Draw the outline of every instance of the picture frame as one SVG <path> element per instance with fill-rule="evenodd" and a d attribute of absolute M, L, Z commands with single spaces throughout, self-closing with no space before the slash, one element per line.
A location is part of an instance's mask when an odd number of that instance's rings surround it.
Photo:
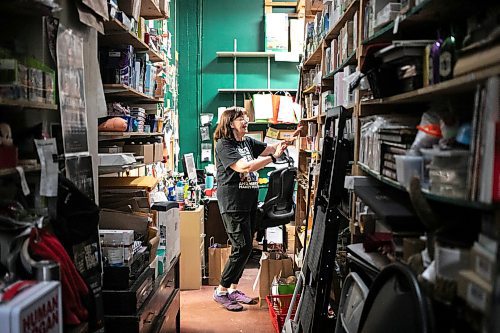
<path fill-rule="evenodd" d="M 244 135 L 250 137 L 251 137 L 255 139 L 256 140 L 263 142 L 264 140 L 264 138 L 263 131 L 250 131 Z"/>

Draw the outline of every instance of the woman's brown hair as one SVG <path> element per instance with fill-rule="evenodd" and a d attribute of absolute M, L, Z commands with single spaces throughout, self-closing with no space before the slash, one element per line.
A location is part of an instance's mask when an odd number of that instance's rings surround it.
<path fill-rule="evenodd" d="M 241 107 L 230 107 L 225 110 L 222 114 L 214 133 L 214 140 L 217 141 L 222 138 L 231 139 L 235 139 L 231 126 L 231 122 L 232 122 L 239 117 L 247 115 L 245 109 Z"/>

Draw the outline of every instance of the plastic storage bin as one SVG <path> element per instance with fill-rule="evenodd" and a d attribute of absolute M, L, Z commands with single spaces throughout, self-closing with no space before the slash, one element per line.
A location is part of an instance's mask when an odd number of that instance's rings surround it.
<path fill-rule="evenodd" d="M 408 188 L 413 177 L 423 178 L 423 157 L 418 156 L 395 155 L 396 165 L 396 173 L 398 182 L 405 187 Z"/>

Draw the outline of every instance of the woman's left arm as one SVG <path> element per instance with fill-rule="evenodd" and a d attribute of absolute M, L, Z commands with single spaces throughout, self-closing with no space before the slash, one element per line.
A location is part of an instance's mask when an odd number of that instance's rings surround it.
<path fill-rule="evenodd" d="M 266 148 L 264 150 L 260 155 L 261 156 L 267 156 L 275 153 L 278 146 L 281 142 L 280 140 L 280 142 L 273 144 L 268 144 Z"/>

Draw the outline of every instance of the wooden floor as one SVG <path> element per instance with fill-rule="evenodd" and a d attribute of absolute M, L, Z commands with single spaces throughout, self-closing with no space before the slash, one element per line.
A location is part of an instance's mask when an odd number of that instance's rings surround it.
<path fill-rule="evenodd" d="M 181 291 L 181 333 L 275 333 L 267 307 L 259 308 L 259 305 L 244 305 L 245 309 L 240 312 L 230 312 L 226 310 L 214 301 L 211 297 L 215 286 L 202 286 L 202 290 Z M 257 264 L 255 260 L 249 262 L 239 285 L 239 289 L 250 296 L 258 296 L 258 288 L 255 292 L 251 289 L 258 272 Z"/>

